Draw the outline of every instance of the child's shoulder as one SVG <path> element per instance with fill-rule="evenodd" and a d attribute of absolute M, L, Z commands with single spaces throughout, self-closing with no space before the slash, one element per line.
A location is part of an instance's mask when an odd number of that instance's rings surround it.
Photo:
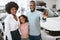
<path fill-rule="evenodd" d="M 28 21 L 27 23 L 26 21 L 25 25 L 29 25 Z"/>
<path fill-rule="evenodd" d="M 27 21 L 25 24 L 29 24 Z"/>

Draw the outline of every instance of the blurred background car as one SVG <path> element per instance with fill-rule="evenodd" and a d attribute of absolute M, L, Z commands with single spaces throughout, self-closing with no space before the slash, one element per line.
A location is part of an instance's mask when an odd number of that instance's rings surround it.
<path fill-rule="evenodd" d="M 3 22 L 7 15 L 7 14 L 5 10 L 3 5 L 2 8 L 0 5 L 0 40 L 5 40 L 3 39 L 4 35 L 4 22 Z"/>

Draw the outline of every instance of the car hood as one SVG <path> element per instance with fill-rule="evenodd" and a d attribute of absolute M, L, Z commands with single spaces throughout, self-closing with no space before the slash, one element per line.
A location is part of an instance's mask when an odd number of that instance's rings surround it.
<path fill-rule="evenodd" d="M 42 27 L 48 30 L 53 31 L 60 31 L 60 17 L 55 17 L 51 18 L 47 18 L 46 22 L 41 22 L 41 27 Z"/>

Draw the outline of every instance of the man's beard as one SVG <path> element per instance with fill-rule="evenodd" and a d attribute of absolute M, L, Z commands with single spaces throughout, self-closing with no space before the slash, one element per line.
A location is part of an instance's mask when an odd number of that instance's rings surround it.
<path fill-rule="evenodd" d="M 32 10 L 31 8 L 31 12 L 34 12 L 36 10 L 34 9 Z"/>

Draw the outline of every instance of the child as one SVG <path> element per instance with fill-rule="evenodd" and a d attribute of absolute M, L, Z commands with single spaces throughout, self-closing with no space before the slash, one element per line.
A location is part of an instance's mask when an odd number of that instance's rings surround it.
<path fill-rule="evenodd" d="M 22 15 L 19 17 L 20 21 L 20 28 L 21 36 L 21 40 L 28 40 L 28 31 L 29 27 L 28 22 L 28 18 L 24 15 Z"/>

